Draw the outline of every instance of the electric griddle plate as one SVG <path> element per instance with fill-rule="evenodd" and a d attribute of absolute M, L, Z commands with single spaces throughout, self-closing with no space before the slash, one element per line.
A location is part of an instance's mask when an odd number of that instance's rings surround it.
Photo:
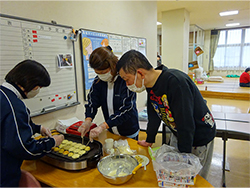
<path fill-rule="evenodd" d="M 52 154 L 57 155 L 55 156 L 61 157 L 65 159 L 68 159 L 70 161 L 79 161 L 79 159 L 84 159 L 83 155 L 84 156 L 87 155 L 93 148 L 94 150 L 95 144 L 96 143 L 91 143 L 91 142 L 87 145 L 91 148 L 89 149 L 91 150 L 87 151 L 85 149 L 86 153 L 82 155 L 78 158 L 74 159 L 73 158 L 68 156 L 69 155 L 65 155 L 61 153 L 60 153 L 57 151 L 52 150 L 51 153 Z M 77 141 L 73 141 L 72 139 L 68 141 L 72 141 L 78 143 L 79 143 L 77 139 Z M 88 141 L 86 142 L 85 140 L 84 143 L 86 145 Z"/>
<path fill-rule="evenodd" d="M 68 170 L 78 170 L 86 168 L 95 168 L 102 155 L 102 145 L 99 141 L 93 140 L 93 142 L 88 144 L 88 146 L 92 149 L 85 154 L 76 159 L 75 159 L 53 151 L 42 158 L 40 159 L 48 163 L 61 168 Z M 69 134 L 65 134 L 64 136 L 67 140 L 79 143 L 82 143 L 82 139 L 80 136 L 76 135 Z M 84 145 L 85 143 L 86 145 L 89 140 L 89 138 L 85 137 L 84 138 Z"/>

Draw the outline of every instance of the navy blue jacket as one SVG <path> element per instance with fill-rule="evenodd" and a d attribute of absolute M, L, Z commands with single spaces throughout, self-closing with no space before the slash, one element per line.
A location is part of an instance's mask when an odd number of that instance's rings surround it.
<path fill-rule="evenodd" d="M 85 106 L 87 111 L 85 112 L 86 118 L 89 117 L 94 118 L 97 112 L 97 109 L 101 106 L 103 114 L 105 120 L 109 127 L 110 132 L 114 133 L 112 129 L 113 127 L 117 127 L 119 134 L 123 136 L 129 136 L 134 134 L 139 131 L 138 112 L 136 106 L 136 93 L 132 92 L 127 88 L 126 83 L 119 75 L 114 82 L 113 90 L 113 112 L 115 113 L 109 115 L 108 107 L 108 103 L 112 98 L 108 98 L 107 94 L 108 88 L 108 83 L 101 80 L 97 76 L 94 80 L 88 95 L 88 102 Z"/>
<path fill-rule="evenodd" d="M 22 164 L 23 160 L 37 159 L 40 158 L 51 151 L 51 149 L 55 144 L 55 140 L 52 138 L 43 138 L 39 140 L 35 140 L 32 136 L 36 133 L 40 133 L 41 126 L 33 123 L 30 118 L 29 112 L 22 100 L 18 98 L 16 94 L 11 90 L 5 87 L 0 86 L 0 91 L 1 113 L 0 119 L 1 123 L 0 125 L 1 129 L 1 172 L 0 187 L 18 187 L 21 174 L 20 168 Z"/>

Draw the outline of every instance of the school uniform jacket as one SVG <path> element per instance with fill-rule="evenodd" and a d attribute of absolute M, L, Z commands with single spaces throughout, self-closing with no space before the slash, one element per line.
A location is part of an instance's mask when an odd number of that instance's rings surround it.
<path fill-rule="evenodd" d="M 250 76 L 247 72 L 243 72 L 241 75 L 239 81 L 240 79 L 240 83 L 246 83 L 244 84 L 250 83 Z"/>
<path fill-rule="evenodd" d="M 101 107 L 103 114 L 105 120 L 109 127 L 109 131 L 113 133 L 122 135 L 123 136 L 129 136 L 134 134 L 138 132 L 139 130 L 138 114 L 136 106 L 136 93 L 132 92 L 126 87 L 126 82 L 118 75 L 113 83 L 101 81 L 97 76 L 94 80 L 88 95 L 88 103 L 85 105 L 86 109 L 85 116 L 94 119 L 98 108 Z"/>
<path fill-rule="evenodd" d="M 155 69 L 162 70 L 162 72 L 152 88 L 147 88 L 148 96 L 147 110 L 149 122 L 147 128 L 147 137 L 146 141 L 150 143 L 154 143 L 155 139 L 161 120 L 165 123 L 175 136 L 177 136 L 178 142 L 178 148 L 180 152 L 191 153 L 193 146 L 202 146 L 207 144 L 214 139 L 216 132 L 216 126 L 212 115 L 204 101 L 204 100 L 194 82 L 190 79 L 188 75 L 176 69 L 169 69 L 163 65 L 161 65 Z"/>
<path fill-rule="evenodd" d="M 51 151 L 51 148 L 55 146 L 55 140 L 52 138 L 43 138 L 39 140 L 35 140 L 32 136 L 36 133 L 40 133 L 41 126 L 37 125 L 32 122 L 30 117 L 29 112 L 24 103 L 22 102 L 20 93 L 9 83 L 4 84 L 9 87 L 0 86 L 1 115 L 0 117 L 1 125 L 0 123 L 1 129 L 1 177 L 0 181 L 1 187 L 18 187 L 21 174 L 20 168 L 22 164 L 23 160 L 37 159 L 40 158 Z"/>

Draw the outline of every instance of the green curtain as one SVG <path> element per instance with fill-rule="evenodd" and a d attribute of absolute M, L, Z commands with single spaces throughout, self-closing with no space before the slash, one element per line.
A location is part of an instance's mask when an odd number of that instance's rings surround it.
<path fill-rule="evenodd" d="M 210 58 L 209 65 L 208 69 L 209 67 L 209 72 L 214 70 L 214 63 L 213 58 L 215 54 L 218 44 L 220 32 L 219 30 L 213 30 L 211 31 L 210 46 Z"/>

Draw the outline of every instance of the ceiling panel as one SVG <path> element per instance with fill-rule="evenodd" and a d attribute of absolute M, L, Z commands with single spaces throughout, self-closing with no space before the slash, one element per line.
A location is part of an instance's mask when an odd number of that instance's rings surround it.
<path fill-rule="evenodd" d="M 230 23 L 239 22 L 241 27 L 246 26 L 250 26 L 250 0 L 246 1 L 157 1 L 157 11 L 158 15 L 157 18 L 159 22 L 161 22 L 162 16 L 162 12 L 172 10 L 185 8 L 190 14 L 190 25 L 194 24 L 200 27 L 205 30 L 216 29 L 221 29 L 226 28 L 225 24 Z M 219 12 L 227 11 L 229 10 L 239 10 L 239 14 L 237 15 L 221 17 L 219 16 Z"/>

